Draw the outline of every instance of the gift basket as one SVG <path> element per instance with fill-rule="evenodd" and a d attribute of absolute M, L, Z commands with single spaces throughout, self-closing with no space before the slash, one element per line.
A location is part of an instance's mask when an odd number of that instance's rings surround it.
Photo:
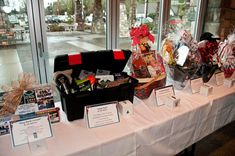
<path fill-rule="evenodd" d="M 165 69 L 163 63 L 163 61 L 160 55 L 155 53 L 157 52 L 156 51 L 151 49 L 151 44 L 155 43 L 154 42 L 154 38 L 150 32 L 148 27 L 145 23 L 141 25 L 133 28 L 130 32 L 130 36 L 132 40 L 132 54 L 131 65 L 132 73 L 133 77 L 134 77 L 139 80 L 138 86 L 136 87 L 135 88 L 135 95 L 140 98 L 143 99 L 148 98 L 154 88 L 157 88 L 162 87 L 165 85 L 166 79 Z"/>
<path fill-rule="evenodd" d="M 23 73 L 19 75 L 19 80 L 15 81 L 13 81 L 11 85 L 6 85 L 2 86 L 2 88 L 5 92 L 5 94 L 3 96 L 4 102 L 3 106 L 0 111 L 0 117 L 3 116 L 5 116 L 15 114 L 16 111 L 18 106 L 22 103 L 22 98 L 25 90 L 27 90 L 38 87 L 38 84 L 34 75 L 32 74 L 27 73 Z"/>
<path fill-rule="evenodd" d="M 201 56 L 201 64 L 196 74 L 201 77 L 202 77 L 203 81 L 204 82 L 208 82 L 217 69 L 218 70 L 219 70 L 218 61 L 218 47 L 219 43 L 216 41 L 220 39 L 220 38 L 215 37 L 210 32 L 206 32 L 202 34 L 200 38 L 200 42 L 198 44 L 198 50 Z"/>
<path fill-rule="evenodd" d="M 169 83 L 172 83 L 176 89 L 182 89 L 185 87 L 187 80 L 188 80 L 195 76 L 195 74 L 198 68 L 201 61 L 201 58 L 199 53 L 197 50 L 198 46 L 196 41 L 192 36 L 190 32 L 186 30 L 181 30 L 183 31 L 179 31 L 176 33 L 171 33 L 167 35 L 167 37 L 163 40 L 161 49 L 161 53 L 163 57 L 164 63 L 165 63 L 169 78 Z"/>
<path fill-rule="evenodd" d="M 82 119 L 84 116 L 84 110 L 85 106 L 90 105 L 97 104 L 114 101 L 121 101 L 128 100 L 133 102 L 134 93 L 134 89 L 138 82 L 136 79 L 123 72 L 125 66 L 131 55 L 131 50 L 120 50 L 106 50 L 83 52 L 72 54 L 58 55 L 55 57 L 54 70 L 54 80 L 60 95 L 61 101 L 62 109 L 67 116 L 68 121 L 72 121 L 78 119 Z"/>
<path fill-rule="evenodd" d="M 27 73 L 19 73 L 19 80 L 15 80 L 9 85 L 4 85 L 1 87 L 3 91 L 1 97 L 2 95 L 2 101 L 3 105 L 0 109 L 0 127 L 1 132 L 0 135 L 8 134 L 10 132 L 8 122 L 13 119 L 14 120 L 31 118 L 36 117 L 43 115 L 49 115 L 49 120 L 50 118 L 51 123 L 58 122 L 60 121 L 59 112 L 59 107 L 55 107 L 54 102 L 52 87 L 51 85 L 47 84 L 42 85 L 37 82 L 36 78 L 33 74 Z"/>
<path fill-rule="evenodd" d="M 234 34 L 230 34 L 225 41 L 220 43 L 219 46 L 218 55 L 219 59 L 219 63 L 220 63 L 224 72 L 225 78 L 228 78 L 232 76 L 235 70 L 235 34 L 233 33 Z"/>

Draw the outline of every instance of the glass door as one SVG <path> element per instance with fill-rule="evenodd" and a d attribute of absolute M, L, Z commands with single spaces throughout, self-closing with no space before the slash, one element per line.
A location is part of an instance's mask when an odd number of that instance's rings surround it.
<path fill-rule="evenodd" d="M 38 64 L 37 53 L 34 49 L 32 42 L 32 32 L 30 28 L 30 23 L 32 19 L 29 12 L 29 1 L 23 0 L 0 0 L 0 76 L 1 74 L 0 81 L 0 86 L 7 84 L 9 84 L 14 80 L 18 80 L 18 74 L 23 72 L 34 73 L 40 81 L 40 71 L 38 68 Z"/>

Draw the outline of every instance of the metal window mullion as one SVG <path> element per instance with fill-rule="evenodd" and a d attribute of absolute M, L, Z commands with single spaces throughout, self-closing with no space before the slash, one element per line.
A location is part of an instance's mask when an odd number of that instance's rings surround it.
<path fill-rule="evenodd" d="M 159 34 L 158 38 L 159 37 L 157 45 L 157 49 L 159 50 L 161 45 L 161 42 L 164 37 L 163 31 L 164 33 L 164 27 L 165 27 L 167 22 L 169 18 L 170 6 L 170 0 L 161 0 L 160 3 L 160 17 L 159 30 Z"/>
<path fill-rule="evenodd" d="M 45 69 L 46 69 L 43 57 L 40 57 L 40 52 L 38 44 L 40 42 L 43 46 L 42 33 L 42 27 L 40 19 L 40 11 L 39 4 L 40 0 L 28 0 L 28 15 L 30 20 L 29 21 L 30 36 L 31 42 L 32 51 L 33 61 L 34 66 L 35 74 L 40 83 L 45 83 L 47 82 L 46 73 Z M 42 50 L 44 50 L 43 48 L 42 46 Z"/>
<path fill-rule="evenodd" d="M 45 73 L 44 82 L 48 83 L 48 78 L 47 78 L 49 69 L 48 71 L 47 67 L 49 67 L 49 55 L 47 39 L 46 28 L 47 30 L 45 21 L 44 6 L 44 2 L 43 0 L 39 0 L 38 2 L 39 6 L 39 16 L 40 28 L 41 28 L 39 33 L 40 33 L 41 40 L 42 44 L 43 52 L 43 58 L 42 56 L 41 60 L 42 58 L 43 68 L 44 66 L 43 71 L 44 69 L 43 73 Z"/>
<path fill-rule="evenodd" d="M 37 47 L 36 40 L 36 35 L 34 22 L 35 18 L 34 20 L 34 15 L 33 15 L 35 10 L 34 9 L 32 2 L 32 0 L 27 0 L 27 11 L 29 22 L 30 39 L 32 55 L 32 61 L 33 65 L 34 73 L 38 81 L 41 82 L 40 70 L 39 59 Z"/>
<path fill-rule="evenodd" d="M 195 24 L 196 24 L 194 32 L 195 32 L 195 33 L 194 37 L 199 41 L 201 35 L 203 31 L 203 27 L 205 20 L 206 12 L 208 1 L 209 0 L 199 0 L 198 5 L 197 17 L 196 20 Z"/>
<path fill-rule="evenodd" d="M 117 48 L 118 43 L 119 29 L 119 12 L 120 0 L 107 0 L 107 32 L 106 34 L 107 38 L 107 46 L 106 44 L 107 49 L 113 49 Z"/>

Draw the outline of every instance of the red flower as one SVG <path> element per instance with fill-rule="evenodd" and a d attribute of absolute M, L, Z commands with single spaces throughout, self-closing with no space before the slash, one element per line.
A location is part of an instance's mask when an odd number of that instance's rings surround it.
<path fill-rule="evenodd" d="M 140 31 L 142 36 L 144 37 L 149 35 L 149 33 L 150 35 L 149 30 L 147 25 L 141 25 L 139 29 L 139 31 Z"/>
<path fill-rule="evenodd" d="M 148 39 L 154 43 L 154 38 L 150 33 L 147 25 L 145 24 L 141 25 L 140 27 L 136 27 L 132 28 L 131 32 L 130 30 L 130 34 L 132 41 L 132 45 L 135 45 L 140 44 L 140 39 L 144 37 L 148 37 Z"/>

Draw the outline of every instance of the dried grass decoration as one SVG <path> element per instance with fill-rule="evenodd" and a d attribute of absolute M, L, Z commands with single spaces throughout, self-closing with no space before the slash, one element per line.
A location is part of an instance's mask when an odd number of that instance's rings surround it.
<path fill-rule="evenodd" d="M 0 111 L 0 116 L 4 116 L 14 114 L 17 108 L 21 101 L 22 95 L 23 97 L 24 90 L 29 90 L 37 87 L 38 85 L 38 84 L 34 75 L 29 73 L 22 73 L 20 74 L 19 75 L 19 79 L 15 81 L 12 81 L 11 85 L 6 85 L 2 86 L 2 89 L 6 92 L 3 96 L 3 99 L 4 101 L 2 109 Z"/>
<path fill-rule="evenodd" d="M 155 53 L 155 50 L 151 50 L 151 44 L 154 43 L 154 38 L 152 34 L 151 34 L 147 25 L 143 24 L 138 27 L 134 27 L 130 32 L 130 34 L 132 41 L 132 64 L 131 62 L 132 68 L 131 66 L 132 72 L 132 76 L 138 79 L 139 80 L 139 84 L 138 85 L 135 89 L 135 95 L 141 99 L 148 98 L 154 88 L 156 88 L 164 86 L 166 81 L 165 69 L 163 63 L 163 61 L 160 55 Z"/>

